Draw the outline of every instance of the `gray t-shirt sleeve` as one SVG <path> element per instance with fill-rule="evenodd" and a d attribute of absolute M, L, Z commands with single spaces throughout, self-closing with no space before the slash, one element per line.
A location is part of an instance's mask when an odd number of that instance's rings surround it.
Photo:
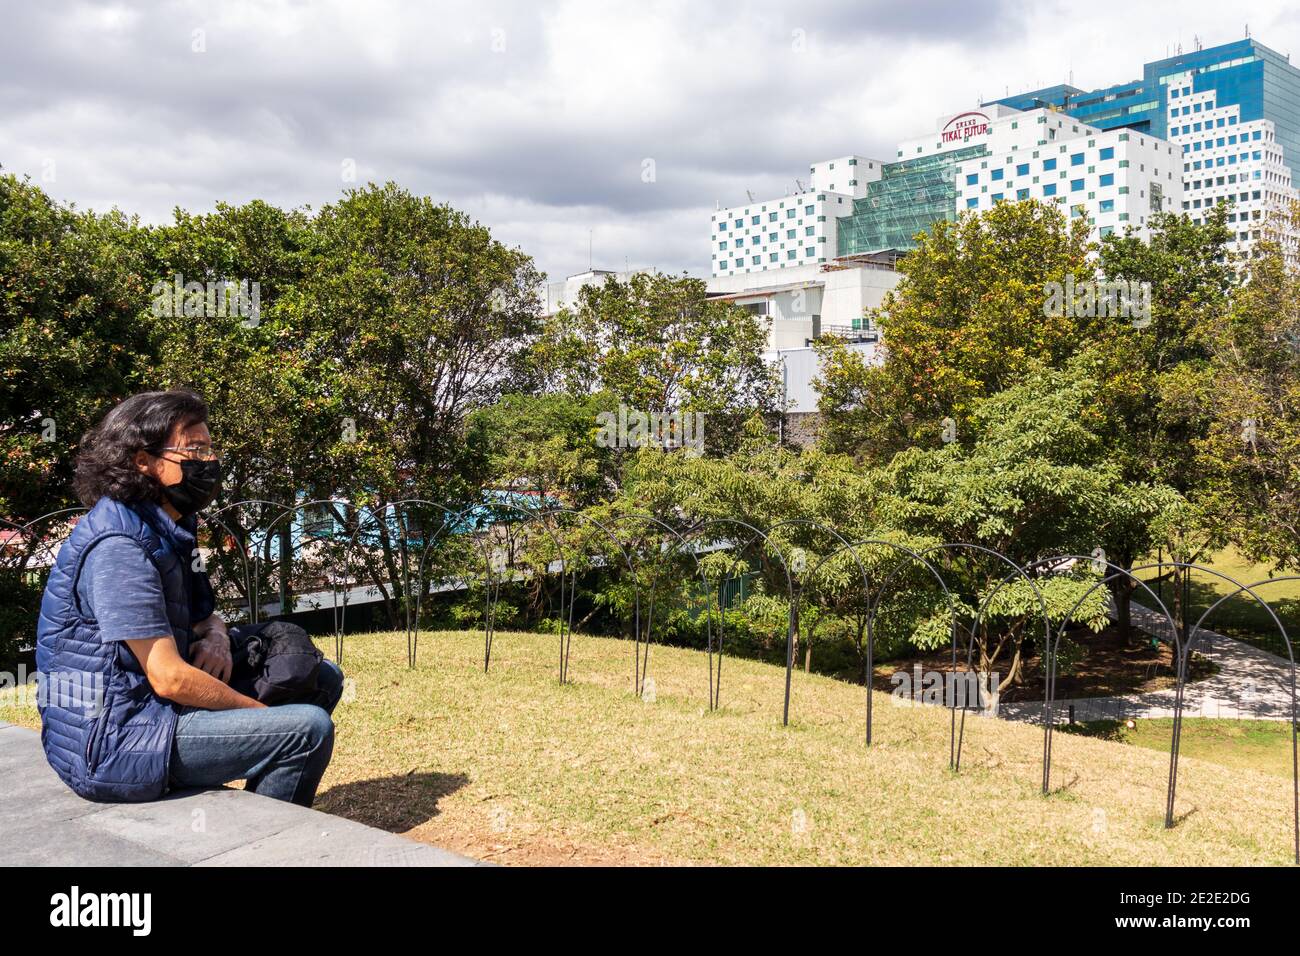
<path fill-rule="evenodd" d="M 160 575 L 144 550 L 135 540 L 122 536 L 111 536 L 94 545 L 86 556 L 78 583 L 78 594 L 86 615 L 98 622 L 102 642 L 152 638 L 172 635 L 172 630 L 167 618 L 165 597 Z"/>

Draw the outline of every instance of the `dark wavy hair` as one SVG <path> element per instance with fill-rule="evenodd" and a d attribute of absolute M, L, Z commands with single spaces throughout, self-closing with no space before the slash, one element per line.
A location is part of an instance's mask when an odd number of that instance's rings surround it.
<path fill-rule="evenodd" d="M 136 453 L 142 450 L 154 451 L 164 447 L 176 426 L 188 428 L 208 421 L 208 405 L 198 394 L 184 389 L 139 393 L 118 403 L 82 438 L 77 457 L 74 485 L 77 496 L 86 507 L 91 507 L 103 496 L 126 503 L 160 500 L 160 488 L 154 479 L 138 470 L 134 461 Z"/>

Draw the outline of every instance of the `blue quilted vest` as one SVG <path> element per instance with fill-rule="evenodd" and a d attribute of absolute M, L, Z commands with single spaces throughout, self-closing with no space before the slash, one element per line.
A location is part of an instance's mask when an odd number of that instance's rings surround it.
<path fill-rule="evenodd" d="M 53 769 L 75 793 L 95 801 L 143 801 L 156 799 L 167 791 L 169 763 L 180 706 L 155 694 L 134 654 L 121 642 L 101 642 L 98 625 L 78 598 L 77 585 L 86 557 L 94 546 L 110 536 L 124 536 L 138 542 L 160 573 L 166 600 L 166 613 L 181 656 L 187 660 L 193 623 L 211 614 L 211 590 L 203 577 L 200 600 L 192 607 L 190 563 L 195 553 L 194 518 L 176 524 L 155 502 L 129 505 L 104 497 L 82 518 L 60 550 L 43 595 L 37 632 L 37 668 L 42 689 L 39 698 L 44 752 Z"/>

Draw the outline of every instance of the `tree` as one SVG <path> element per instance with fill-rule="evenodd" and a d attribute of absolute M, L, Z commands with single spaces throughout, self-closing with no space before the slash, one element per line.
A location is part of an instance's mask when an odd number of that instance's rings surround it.
<path fill-rule="evenodd" d="M 1283 245 L 1273 239 L 1259 245 L 1260 256 L 1250 261 L 1249 280 L 1237 295 L 1233 309 L 1215 324 L 1207 337 L 1212 354 L 1212 426 L 1197 444 L 1198 461 L 1212 478 L 1209 495 L 1214 512 L 1245 555 L 1255 560 L 1270 561 L 1282 570 L 1300 571 L 1300 279 L 1286 264 Z M 1300 204 L 1294 204 L 1288 214 L 1293 226 L 1300 225 Z"/>
<path fill-rule="evenodd" d="M 903 278 L 874 316 L 882 331 L 883 364 L 873 367 L 832 339 L 818 346 L 823 365 L 817 386 L 824 396 L 819 404 L 829 449 L 857 455 L 881 463 L 897 450 L 936 439 L 948 418 L 960 432 L 978 401 L 1019 381 L 1035 363 L 1058 368 L 1088 340 L 1098 320 L 1092 315 L 1046 315 L 1050 284 L 1091 277 L 1086 221 L 1068 222 L 1056 207 L 1029 201 L 997 204 L 989 211 L 964 215 L 955 222 L 939 222 L 898 265 Z"/>
<path fill-rule="evenodd" d="M 885 489 L 879 512 L 881 522 L 914 535 L 986 546 L 1022 566 L 1059 554 L 1105 554 L 1151 532 L 1159 518 L 1181 500 L 1170 488 L 1127 481 L 1100 433 L 1105 417 L 1093 404 L 1097 384 L 1088 375 L 1088 363 L 1081 357 L 1064 370 L 1039 369 L 1018 384 L 976 404 L 972 412 L 970 440 L 901 451 L 883 470 Z M 981 656 L 981 670 L 989 673 L 1004 652 L 1010 656 L 1010 668 L 1001 686 L 1020 680 L 1024 639 L 1037 633 L 1043 618 L 1029 584 L 1015 575 L 990 609 L 993 617 L 975 637 Z M 1003 563 L 958 550 L 946 556 L 967 617 L 1011 571 Z M 1038 580 L 1055 625 L 1096 579 L 1085 576 L 1042 576 Z M 1098 629 L 1104 624 L 1105 608 L 1100 589 L 1074 619 Z"/>
<path fill-rule="evenodd" d="M 605 394 L 571 395 L 564 392 L 539 395 L 509 394 L 493 405 L 471 413 L 470 429 L 479 433 L 487 455 L 490 482 L 499 486 L 535 492 L 544 500 L 560 501 L 577 508 L 593 505 L 616 490 L 611 449 L 600 447 L 596 440 L 596 418 L 611 402 Z"/>
<path fill-rule="evenodd" d="M 209 401 L 213 435 L 225 454 L 225 501 L 263 499 L 291 503 L 307 490 L 331 488 L 332 473 L 324 452 L 338 431 L 321 411 L 328 404 L 333 386 L 329 370 L 311 364 L 306 346 L 310 328 L 291 307 L 314 264 L 313 226 L 303 211 L 286 212 L 259 200 L 237 207 L 221 203 L 212 214 L 195 215 L 176 209 L 174 222 L 153 231 L 151 264 L 151 300 L 140 319 L 151 329 L 158 344 L 159 362 L 153 376 L 153 387 L 190 387 Z M 219 294 L 217 284 L 230 283 L 229 291 Z"/>
<path fill-rule="evenodd" d="M 324 207 L 313 221 L 313 255 L 301 283 L 281 304 L 285 321 L 301 336 L 303 368 L 309 370 L 320 396 L 310 409 L 330 484 L 308 489 L 315 498 L 345 493 L 355 504 L 378 506 L 415 495 L 453 504 L 477 501 L 488 471 L 482 432 L 469 427 L 470 414 L 530 385 L 532 352 L 540 327 L 535 293 L 541 279 L 528 256 L 493 239 L 489 230 L 453 209 L 389 184 L 349 191 L 340 202 Z M 426 531 L 393 518 L 372 524 L 373 547 L 359 549 L 362 564 L 382 596 L 392 619 L 407 599 L 397 564 Z M 348 515 L 335 513 L 346 529 Z"/>
<path fill-rule="evenodd" d="M 638 413 L 649 415 L 689 412 L 703 415 L 707 430 L 706 447 L 709 453 L 720 453 L 734 446 L 740 424 L 753 413 L 775 413 L 778 393 L 775 372 L 761 358 L 766 345 L 766 329 L 757 318 L 734 304 L 708 298 L 704 281 L 655 273 L 637 273 L 624 283 L 610 276 L 603 285 L 584 287 L 575 307 L 561 309 L 548 324 L 541 360 L 553 387 L 574 393 L 601 392 Z"/>
<path fill-rule="evenodd" d="M 100 216 L 62 207 L 26 179 L 0 174 L 0 406 L 0 516 L 19 523 L 76 503 L 70 488 L 79 437 L 112 402 L 132 393 L 147 377 L 152 353 L 146 332 L 136 320 L 148 292 L 140 277 L 141 231 L 135 222 L 116 212 Z"/>

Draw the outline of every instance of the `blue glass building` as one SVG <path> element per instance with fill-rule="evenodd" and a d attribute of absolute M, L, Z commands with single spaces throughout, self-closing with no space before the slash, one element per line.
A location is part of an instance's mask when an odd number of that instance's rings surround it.
<path fill-rule="evenodd" d="M 1053 107 L 1101 129 L 1129 127 L 1163 139 L 1170 139 L 1171 88 L 1179 88 L 1170 80 L 1190 74 L 1192 93 L 1214 92 L 1218 106 L 1237 105 L 1240 109 L 1240 121 L 1271 120 L 1295 181 L 1300 181 L 1300 71 L 1283 55 L 1250 38 L 1214 47 L 1188 52 L 1145 64 L 1142 79 L 1089 92 L 1064 84 L 991 101 L 1019 109 Z"/>

